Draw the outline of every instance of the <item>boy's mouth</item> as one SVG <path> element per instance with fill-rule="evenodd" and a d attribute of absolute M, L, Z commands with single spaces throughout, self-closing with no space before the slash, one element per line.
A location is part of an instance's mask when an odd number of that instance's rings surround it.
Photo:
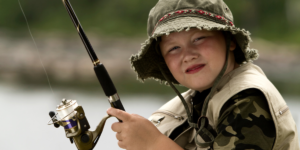
<path fill-rule="evenodd" d="M 198 65 L 193 65 L 186 70 L 186 73 L 191 74 L 195 73 L 201 70 L 205 65 L 203 64 L 196 64 Z"/>

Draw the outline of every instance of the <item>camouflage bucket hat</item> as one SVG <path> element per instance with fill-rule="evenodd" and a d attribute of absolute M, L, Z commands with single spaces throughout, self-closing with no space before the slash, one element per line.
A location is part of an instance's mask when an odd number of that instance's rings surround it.
<path fill-rule="evenodd" d="M 172 83 L 179 84 L 174 77 L 173 77 L 160 53 L 157 49 L 159 49 L 159 36 L 168 35 L 173 32 L 187 31 L 191 28 L 197 28 L 201 30 L 214 30 L 227 31 L 231 33 L 237 43 L 237 47 L 234 51 L 236 62 L 240 64 L 254 60 L 258 58 L 258 54 L 257 50 L 249 48 L 249 43 L 251 42 L 250 33 L 243 29 L 238 28 L 234 26 L 232 13 L 223 0 L 159 0 L 157 4 L 150 10 L 147 27 L 148 39 L 142 44 L 141 51 L 137 54 L 130 56 L 132 67 L 136 72 L 139 80 L 143 81 L 148 78 L 152 78 L 162 82 L 167 82 L 160 70 L 159 67 L 163 69 L 166 75 Z"/>

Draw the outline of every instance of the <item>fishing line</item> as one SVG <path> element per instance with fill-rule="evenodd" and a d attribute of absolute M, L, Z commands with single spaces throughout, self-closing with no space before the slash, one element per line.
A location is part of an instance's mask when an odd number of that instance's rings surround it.
<path fill-rule="evenodd" d="M 41 59 L 40 53 L 36 43 L 34 39 L 31 31 L 29 25 L 28 21 L 24 12 L 21 5 L 20 1 L 18 0 L 19 5 L 24 17 L 27 24 L 27 27 L 29 31 L 31 37 L 35 46 L 38 56 L 40 62 L 43 68 L 45 75 L 46 75 L 49 86 L 54 96 L 54 93 L 49 79 L 48 74 Z"/>

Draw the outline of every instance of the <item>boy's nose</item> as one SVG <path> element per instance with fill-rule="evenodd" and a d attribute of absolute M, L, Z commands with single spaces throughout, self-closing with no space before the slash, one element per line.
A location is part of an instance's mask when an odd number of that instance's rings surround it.
<path fill-rule="evenodd" d="M 193 60 L 198 58 L 200 55 L 196 50 L 192 48 L 188 48 L 185 52 L 184 57 L 184 62 L 188 62 L 193 61 Z"/>

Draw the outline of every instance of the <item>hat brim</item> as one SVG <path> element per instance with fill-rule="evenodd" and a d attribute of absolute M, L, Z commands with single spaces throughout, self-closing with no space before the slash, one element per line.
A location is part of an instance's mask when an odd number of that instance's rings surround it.
<path fill-rule="evenodd" d="M 170 80 L 175 84 L 180 84 L 176 80 L 172 75 L 164 61 L 162 57 L 156 50 L 157 42 L 157 38 L 163 35 L 168 35 L 173 32 L 180 32 L 184 30 L 188 31 L 191 28 L 197 28 L 200 30 L 206 30 L 210 31 L 212 30 L 229 31 L 234 36 L 237 43 L 244 54 L 245 58 L 245 62 L 254 60 L 258 58 L 258 54 L 257 50 L 251 49 L 249 47 L 249 43 L 251 42 L 250 33 L 244 29 L 237 28 L 233 26 L 226 25 L 202 18 L 198 17 L 177 17 L 179 18 L 174 18 L 170 20 L 165 21 L 157 26 L 151 37 L 150 37 L 142 44 L 141 51 L 137 54 L 131 56 L 131 61 L 132 67 L 136 72 L 139 80 L 143 81 L 146 79 L 151 78 L 162 82 L 166 81 L 164 77 L 160 71 L 158 65 L 164 70 Z"/>

